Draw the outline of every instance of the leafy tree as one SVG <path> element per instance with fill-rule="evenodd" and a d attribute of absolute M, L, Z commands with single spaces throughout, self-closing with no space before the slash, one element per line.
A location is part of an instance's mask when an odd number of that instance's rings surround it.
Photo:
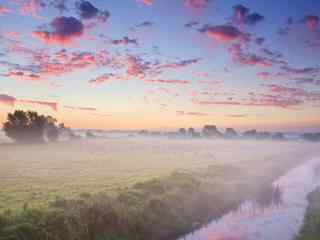
<path fill-rule="evenodd" d="M 3 129 L 8 137 L 12 139 L 16 142 L 23 143 L 30 143 L 28 142 L 39 143 L 44 142 L 45 136 L 51 141 L 57 140 L 58 136 L 56 124 L 56 120 L 50 116 L 40 115 L 34 111 L 29 111 L 17 110 L 13 113 L 9 113 L 7 117 L 7 121 L 3 125 Z"/>

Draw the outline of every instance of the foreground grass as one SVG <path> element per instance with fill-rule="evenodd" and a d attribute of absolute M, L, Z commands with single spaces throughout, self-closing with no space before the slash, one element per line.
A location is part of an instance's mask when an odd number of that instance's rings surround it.
<path fill-rule="evenodd" d="M 309 195 L 308 199 L 309 203 L 305 217 L 304 224 L 297 239 L 298 240 L 319 240 L 320 236 L 320 188 L 318 188 L 318 189 L 310 194 Z"/>
<path fill-rule="evenodd" d="M 83 194 L 77 198 L 73 199 L 58 198 L 47 207 L 39 208 L 31 208 L 25 205 L 22 211 L 6 212 L 0 216 L 0 240 L 7 240 L 121 240 L 166 240 L 175 239 L 199 227 L 237 207 L 243 201 L 247 199 L 256 199 L 259 204 L 266 205 L 270 204 L 273 198 L 272 193 L 274 192 L 271 184 L 277 177 L 285 172 L 294 163 L 285 161 L 277 164 L 263 163 L 263 169 L 250 170 L 229 165 L 211 166 L 198 171 L 176 172 L 166 177 L 159 178 L 136 184 L 132 187 L 121 191 L 116 195 L 110 195 L 106 193 L 92 194 Z"/>
<path fill-rule="evenodd" d="M 108 195 L 117 194 L 120 189 L 129 188 L 137 183 L 148 181 L 154 178 L 161 178 L 166 177 L 176 170 L 184 170 L 188 171 L 201 168 L 206 168 L 210 165 L 218 165 L 227 164 L 251 171 L 260 171 L 261 176 L 265 174 L 264 166 L 286 162 L 296 162 L 307 158 L 314 152 L 318 152 L 319 145 L 310 143 L 265 141 L 229 140 L 175 140 L 130 138 L 126 139 L 113 139 L 98 139 L 40 145 L 24 146 L 0 146 L 0 213 L 10 209 L 14 211 L 22 208 L 26 203 L 32 208 L 46 207 L 58 197 L 75 198 L 84 191 L 93 194 L 101 192 L 108 192 Z"/>

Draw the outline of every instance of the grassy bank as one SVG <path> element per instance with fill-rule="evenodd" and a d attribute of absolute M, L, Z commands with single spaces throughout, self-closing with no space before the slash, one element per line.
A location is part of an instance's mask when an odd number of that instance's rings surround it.
<path fill-rule="evenodd" d="M 267 204 L 271 202 L 273 189 L 271 184 L 277 177 L 285 172 L 294 163 L 285 161 L 277 164 L 264 163 L 261 169 L 253 170 L 227 165 L 213 166 L 192 172 L 175 172 L 169 176 L 155 179 L 136 184 L 132 187 L 121 191 L 116 195 L 110 195 L 106 193 L 92 194 L 83 194 L 77 198 L 73 199 L 58 198 L 47 207 L 39 208 L 31 208 L 25 205 L 22 211 L 7 212 L 0 216 L 0 240 L 17 240 L 107 240 L 128 239 L 145 240 L 164 240 L 175 239 L 193 230 L 235 208 L 245 199 L 255 199 L 262 204 Z"/>
<path fill-rule="evenodd" d="M 320 236 L 320 188 L 317 189 L 317 190 L 311 193 L 308 197 L 309 205 L 307 209 L 303 226 L 298 237 L 297 236 L 297 240 L 319 240 Z"/>

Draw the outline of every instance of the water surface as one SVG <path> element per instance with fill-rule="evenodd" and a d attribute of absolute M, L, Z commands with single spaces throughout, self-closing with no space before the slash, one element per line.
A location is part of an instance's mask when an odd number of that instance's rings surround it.
<path fill-rule="evenodd" d="M 266 208 L 262 208 L 252 202 L 243 203 L 238 209 L 225 215 L 221 218 L 210 223 L 201 229 L 180 239 L 189 240 L 293 240 L 302 225 L 306 208 L 308 204 L 307 195 L 320 185 L 319 167 L 320 163 L 320 159 L 314 159 L 290 171 L 284 176 L 278 179 L 274 184 L 279 185 L 282 191 L 282 201 L 281 205 L 274 205 Z"/>

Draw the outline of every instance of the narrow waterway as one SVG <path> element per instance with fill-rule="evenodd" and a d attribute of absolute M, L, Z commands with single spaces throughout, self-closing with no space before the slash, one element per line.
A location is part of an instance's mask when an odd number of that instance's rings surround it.
<path fill-rule="evenodd" d="M 274 184 L 279 186 L 282 192 L 282 202 L 280 205 L 261 208 L 252 202 L 243 203 L 238 209 L 225 215 L 221 218 L 210 223 L 201 229 L 180 239 L 181 240 L 293 240 L 300 229 L 302 225 L 306 208 L 308 204 L 307 200 L 307 196 L 310 192 L 314 191 L 317 186 L 320 186 L 320 159 L 314 159 L 290 171 L 285 175 L 278 179 Z"/>

